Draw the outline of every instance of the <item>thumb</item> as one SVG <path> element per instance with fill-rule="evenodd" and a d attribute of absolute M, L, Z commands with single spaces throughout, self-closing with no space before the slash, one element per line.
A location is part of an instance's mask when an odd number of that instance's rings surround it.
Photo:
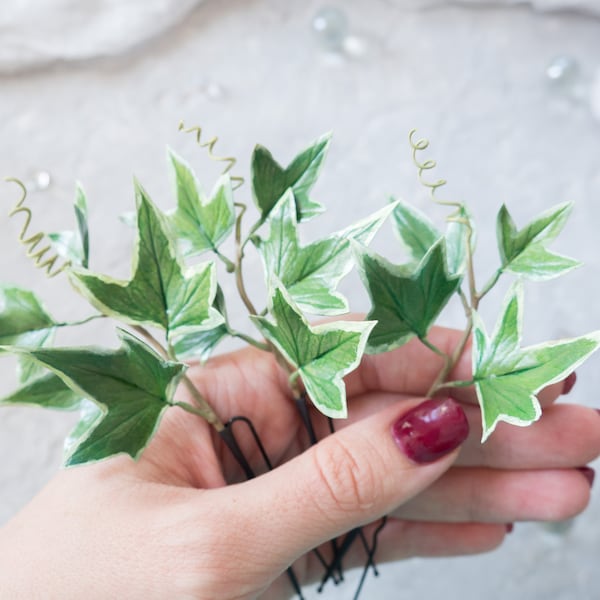
<path fill-rule="evenodd" d="M 285 566 L 316 546 L 351 529 L 373 521 L 390 512 L 419 493 L 444 473 L 456 459 L 458 446 L 466 439 L 469 429 L 467 419 L 461 407 L 451 399 L 402 402 L 402 408 L 390 407 L 329 436 L 302 454 L 267 474 L 229 489 L 238 498 L 243 494 L 246 515 L 257 517 L 260 525 L 250 538 L 255 549 L 260 548 L 264 561 L 266 548 L 274 565 Z"/>

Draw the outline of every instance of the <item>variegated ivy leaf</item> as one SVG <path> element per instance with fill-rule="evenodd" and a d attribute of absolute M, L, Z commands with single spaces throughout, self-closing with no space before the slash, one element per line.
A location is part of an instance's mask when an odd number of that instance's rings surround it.
<path fill-rule="evenodd" d="M 302 247 L 298 238 L 296 212 L 293 192 L 290 188 L 271 212 L 267 221 L 270 226 L 269 236 L 264 239 L 254 238 L 254 242 L 258 249 L 263 260 L 268 286 L 272 277 L 279 281 L 302 311 L 314 314 L 334 315 L 348 312 L 348 302 L 342 294 L 336 291 L 337 284 L 351 269 L 353 264 L 350 240 L 355 240 L 365 245 L 369 243 L 395 205 L 390 205 L 353 225 L 324 239 Z"/>
<path fill-rule="evenodd" d="M 451 297 L 459 287 L 461 279 L 459 275 L 448 275 L 444 239 L 439 239 L 429 250 L 417 265 L 395 265 L 365 248 L 355 245 L 356 255 L 360 273 L 371 299 L 372 308 L 367 317 L 378 322 L 369 338 L 368 351 L 373 353 L 387 351 L 402 345 L 415 336 L 425 339 L 430 328 Z"/>
<path fill-rule="evenodd" d="M 21 288 L 9 286 L 0 286 L 0 346 L 14 346 L 40 347 L 50 343 L 54 333 L 56 323 L 46 310 L 36 295 L 32 292 Z M 19 357 L 19 381 L 23 383 L 37 377 L 42 370 L 26 357 Z"/>
<path fill-rule="evenodd" d="M 278 287 L 273 291 L 271 310 L 275 323 L 264 317 L 254 317 L 253 320 L 265 338 L 275 345 L 290 364 L 295 367 L 313 404 L 324 414 L 333 418 L 343 418 L 347 416 L 346 396 L 343 376 L 354 369 L 360 362 L 368 336 L 374 324 L 370 322 L 333 322 L 311 327 L 282 287 Z"/>
<path fill-rule="evenodd" d="M 88 423 L 89 429 L 78 432 L 78 444 L 66 462 L 72 465 L 103 459 L 119 453 L 126 453 L 136 459 L 146 446 L 156 430 L 165 409 L 171 405 L 176 385 L 185 368 L 184 364 L 165 361 L 146 345 L 126 332 L 120 331 L 121 347 L 116 350 L 105 350 L 97 348 L 61 348 L 29 350 L 12 348 L 14 352 L 25 353 L 58 376 L 75 394 L 93 401 L 102 411 L 102 419 L 95 418 Z"/>
<path fill-rule="evenodd" d="M 522 229 L 518 230 L 506 206 L 502 205 L 497 218 L 497 238 L 503 269 L 533 280 L 544 280 L 556 277 L 565 273 L 580 265 L 578 261 L 549 251 L 545 246 L 553 241 L 563 228 L 572 209 L 572 204 L 564 203 L 545 212 Z"/>
<path fill-rule="evenodd" d="M 132 324 L 152 325 L 166 330 L 168 339 L 196 329 L 215 327 L 223 319 L 212 307 L 216 291 L 216 276 L 213 262 L 186 268 L 181 262 L 168 234 L 168 230 L 163 217 L 140 186 L 136 183 L 137 219 L 137 236 L 132 278 L 128 281 L 116 280 L 108 276 L 94 274 L 82 269 L 73 269 L 70 276 L 74 285 L 99 311 Z"/>
<path fill-rule="evenodd" d="M 74 264 L 87 268 L 89 261 L 89 239 L 88 220 L 87 201 L 82 187 L 78 183 L 76 191 L 76 198 L 74 203 L 74 207 L 77 223 L 77 231 L 66 231 L 48 234 L 53 246 L 60 255 Z"/>
<path fill-rule="evenodd" d="M 224 320 L 214 327 L 185 334 L 173 341 L 172 346 L 177 358 L 197 358 L 203 361 L 207 360 L 212 353 L 215 347 L 225 338 L 232 335 L 228 323 L 224 295 L 219 285 L 213 307 L 222 317 Z"/>
<path fill-rule="evenodd" d="M 206 197 L 190 166 L 170 150 L 169 157 L 174 169 L 177 192 L 177 209 L 167 216 L 170 224 L 173 228 L 178 240 L 179 248 L 183 255 L 188 257 L 200 254 L 208 250 L 216 251 L 219 246 L 230 234 L 235 224 L 235 213 L 232 188 L 230 177 L 226 174 L 220 177 L 210 196 Z"/>
<path fill-rule="evenodd" d="M 318 203 L 310 199 L 308 195 L 317 179 L 331 139 L 331 134 L 326 134 L 318 139 L 307 148 L 297 155 L 287 167 L 282 167 L 267 149 L 259 145 L 255 147 L 252 158 L 251 167 L 252 186 L 254 201 L 261 212 L 262 220 L 266 219 L 270 212 L 288 189 L 292 187 L 296 204 L 297 221 L 306 220 L 323 211 L 323 207 Z"/>
<path fill-rule="evenodd" d="M 82 398 L 79 403 L 80 415 L 80 419 L 68 435 L 65 440 L 63 448 L 63 462 L 67 465 L 70 458 L 78 447 L 95 427 L 99 424 L 103 417 L 103 410 L 95 402 Z"/>
<path fill-rule="evenodd" d="M 395 231 L 414 263 L 420 262 L 433 245 L 441 238 L 445 236 L 448 270 L 450 274 L 458 274 L 464 271 L 467 255 L 468 233 L 470 227 L 471 233 L 471 245 L 474 246 L 474 223 L 466 208 L 462 205 L 456 214 L 449 222 L 444 236 L 426 215 L 414 207 L 399 200 L 393 214 L 393 222 Z"/>
<path fill-rule="evenodd" d="M 62 410 L 73 410 L 78 409 L 81 401 L 81 395 L 76 393 L 66 385 L 62 379 L 53 373 L 46 373 L 34 379 L 29 381 L 5 397 L 0 399 L 0 405 L 29 405 Z"/>
<path fill-rule="evenodd" d="M 480 317 L 474 313 L 473 346 L 473 378 L 482 413 L 483 431 L 482 441 L 486 440 L 500 421 L 522 426 L 529 425 L 540 417 L 541 409 L 535 394 L 548 385 L 562 380 L 592 354 L 600 346 L 600 331 L 576 338 L 545 343 L 524 348 L 520 347 L 522 332 L 522 286 L 517 283 L 510 290 L 505 300 L 501 315 L 491 337 L 487 335 Z"/>

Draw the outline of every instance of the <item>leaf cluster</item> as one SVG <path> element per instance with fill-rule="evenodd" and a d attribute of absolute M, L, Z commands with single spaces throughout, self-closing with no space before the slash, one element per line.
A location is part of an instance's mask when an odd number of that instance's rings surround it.
<path fill-rule="evenodd" d="M 566 203 L 544 213 L 520 230 L 504 205 L 497 216 L 498 269 L 481 289 L 477 287 L 473 266 L 476 227 L 466 206 L 455 202 L 445 230 L 441 231 L 423 214 L 403 201 L 395 201 L 337 232 L 305 245 L 300 231 L 324 210 L 312 194 L 331 140 L 326 134 L 301 151 L 285 168 L 262 146 L 255 147 L 251 163 L 251 196 L 257 220 L 247 226 L 248 206 L 237 199 L 229 173 L 223 173 L 210 193 L 205 192 L 189 164 L 170 149 L 167 158 L 175 180 L 176 205 L 166 212 L 159 209 L 139 182 L 134 183 L 136 210 L 131 275 L 126 281 L 93 270 L 85 193 L 78 185 L 75 202 L 76 230 L 48 235 L 58 251 L 69 259 L 68 280 L 96 312 L 88 319 L 110 317 L 119 324 L 120 348 L 61 348 L 51 345 L 57 328 L 79 324 L 56 322 L 33 292 L 9 286 L 0 287 L 0 352 L 17 355 L 20 367 L 20 387 L 0 401 L 4 405 L 25 404 L 82 412 L 80 421 L 66 442 L 65 460 L 68 465 L 102 459 L 121 452 L 137 458 L 155 432 L 165 411 L 175 407 L 204 417 L 218 430 L 223 427 L 209 401 L 195 392 L 195 404 L 178 402 L 174 393 L 179 382 L 187 384 L 185 360 L 191 357 L 205 361 L 226 337 L 238 337 L 264 351 L 273 353 L 288 373 L 292 395 L 298 397 L 305 391 L 314 405 L 329 418 L 347 416 L 344 376 L 358 365 L 364 352 L 388 352 L 415 337 L 444 359 L 444 367 L 431 393 L 445 386 L 474 385 L 482 408 L 484 440 L 501 420 L 520 425 L 532 423 L 541 413 L 535 395 L 547 383 L 561 379 L 591 354 L 600 345 L 600 333 L 521 349 L 522 279 L 546 279 L 566 273 L 579 263 L 547 249 L 564 225 L 572 207 Z M 465 307 L 465 338 L 453 355 L 446 355 L 429 341 L 429 332 L 446 305 L 455 296 Z M 373 305 L 365 321 L 339 319 L 350 307 L 337 285 L 356 264 Z M 516 277 L 493 333 L 489 337 L 478 311 L 479 303 L 505 273 Z M 408 260 L 395 264 L 367 247 L 387 218 L 391 220 Z M 220 277 L 231 277 L 259 338 L 238 331 L 230 319 Z M 262 307 L 250 298 L 244 283 L 244 259 L 249 250 L 259 253 L 267 292 Z M 468 382 L 446 380 L 472 332 L 473 336 L 473 378 Z M 325 315 L 336 319 L 314 327 L 309 321 L 312 315 Z"/>

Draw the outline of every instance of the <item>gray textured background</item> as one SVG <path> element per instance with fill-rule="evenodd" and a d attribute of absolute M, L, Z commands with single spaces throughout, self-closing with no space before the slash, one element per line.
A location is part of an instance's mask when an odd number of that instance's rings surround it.
<path fill-rule="evenodd" d="M 315 196 L 331 209 L 306 234 L 309 239 L 338 229 L 380 207 L 391 193 L 429 207 L 410 161 L 406 133 L 413 126 L 432 140 L 431 155 L 440 163 L 435 175 L 449 179 L 448 195 L 468 201 L 479 224 L 479 269 L 483 280 L 495 266 L 494 219 L 499 203 L 506 202 L 520 224 L 555 203 L 573 199 L 577 205 L 565 232 L 553 248 L 583 261 L 586 266 L 560 280 L 526 286 L 525 337 L 529 343 L 600 328 L 600 256 L 597 232 L 600 221 L 600 125 L 597 106 L 591 105 L 600 62 L 600 21 L 589 15 L 599 10 L 594 2 L 567 3 L 589 11 L 536 13 L 529 4 L 459 2 L 457 7 L 440 2 L 383 1 L 338 3 L 348 15 L 355 54 L 337 56 L 325 51 L 311 29 L 312 18 L 323 5 L 317 1 L 236 0 L 200 3 L 182 22 L 166 22 L 163 34 L 138 35 L 134 49 L 112 40 L 117 53 L 100 46 L 69 55 L 30 35 L 0 14 L 0 141 L 0 174 L 32 179 L 41 169 L 52 174 L 52 186 L 30 198 L 47 230 L 70 228 L 74 180 L 82 181 L 90 200 L 93 269 L 127 277 L 132 234 L 115 220 L 120 213 L 133 209 L 132 174 L 138 177 L 159 205 L 168 208 L 174 203 L 165 158 L 166 144 L 190 159 L 209 189 L 216 172 L 190 137 L 176 132 L 179 119 L 204 125 L 208 134 L 221 136 L 218 149 L 239 157 L 237 171 L 246 175 L 253 143 L 262 142 L 284 162 L 319 134 L 333 129 L 335 139 Z M 562 535 L 536 524 L 519 524 L 502 549 L 486 556 L 462 559 L 414 560 L 383 568 L 383 577 L 368 582 L 364 597 L 475 600 L 481 598 L 593 600 L 600 597 L 600 585 L 595 579 L 600 548 L 600 504 L 595 496 L 589 509 Z M 0 413 L 0 523 L 6 520 L 37 491 L 59 466 L 62 438 L 73 422 L 72 416 L 27 409 L 4 409 Z M 0 279 L 38 290 L 58 320 L 87 314 L 85 306 L 59 278 L 48 281 L 30 265 L 15 242 L 19 224 L 0 218 Z M 600 357 L 581 368 L 572 400 L 599 407 Z M 549 86 L 544 70 L 557 54 L 575 58 L 582 70 L 574 86 Z M 60 341 L 96 340 L 112 343 L 113 333 L 97 323 Z M 366 309 L 365 297 L 351 276 L 343 286 L 356 310 Z M 114 26 L 144 32 L 142 8 Z M 7 392 L 14 383 L 9 359 L 0 363 L 0 392 Z M 374 244 L 392 258 L 395 246 L 385 231 Z M 1 196 L 5 216 L 18 191 L 5 184 Z M 499 299 L 495 295 L 483 311 L 491 327 Z M 443 315 L 447 324 L 461 326 L 460 311 L 452 308 Z M 29 60 L 20 63 L 4 50 L 22 47 Z M 258 273 L 250 291 L 258 295 L 262 288 Z M 329 597 L 350 597 L 350 587 Z M 556 7 L 558 2 L 539 2 L 537 8 Z M 64 41 L 77 33 L 65 27 Z"/>

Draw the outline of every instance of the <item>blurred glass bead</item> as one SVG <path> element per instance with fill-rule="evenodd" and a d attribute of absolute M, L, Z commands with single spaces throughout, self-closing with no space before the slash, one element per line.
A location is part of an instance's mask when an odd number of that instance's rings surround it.
<path fill-rule="evenodd" d="M 50 186 L 51 182 L 51 177 L 49 172 L 45 171 L 39 171 L 35 173 L 33 183 L 34 187 L 38 190 L 46 190 Z"/>
<path fill-rule="evenodd" d="M 562 87 L 567 87 L 576 83 L 579 78 L 580 70 L 578 62 L 573 58 L 565 55 L 561 55 L 554 58 L 549 64 L 546 69 L 546 78 L 550 84 Z"/>
<path fill-rule="evenodd" d="M 346 39 L 348 36 L 348 20 L 345 13 L 341 9 L 334 7 L 324 7 L 316 13 L 312 21 L 312 28 L 315 35 L 321 44 L 327 49 L 333 51 L 343 51 Z"/>
<path fill-rule="evenodd" d="M 205 83 L 203 90 L 204 94 L 209 100 L 214 101 L 218 101 L 224 98 L 226 94 L 224 89 L 219 83 L 212 81 Z"/>

